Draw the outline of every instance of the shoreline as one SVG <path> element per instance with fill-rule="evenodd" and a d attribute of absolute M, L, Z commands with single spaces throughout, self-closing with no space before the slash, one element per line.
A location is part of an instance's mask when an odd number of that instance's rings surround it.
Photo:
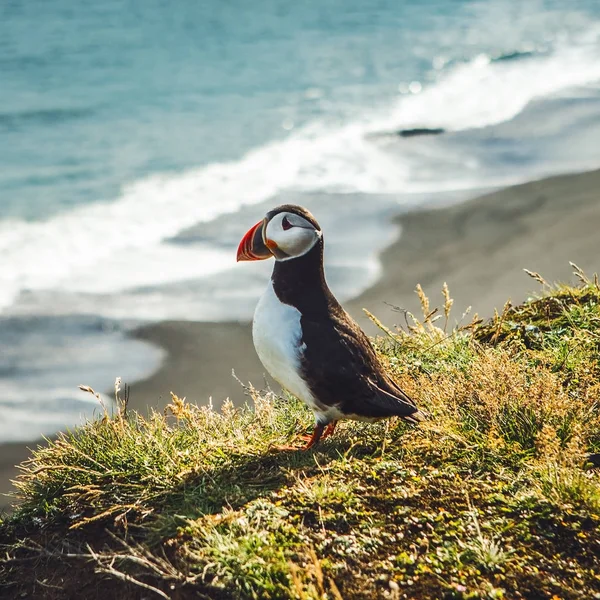
<path fill-rule="evenodd" d="M 379 332 L 361 311 L 364 306 L 389 327 L 405 320 L 387 304 L 403 308 L 420 316 L 420 308 L 414 289 L 419 282 L 431 300 L 432 308 L 441 304 L 441 287 L 447 281 L 454 303 L 451 324 L 473 303 L 472 312 L 488 317 L 509 298 L 516 304 L 540 287 L 523 272 L 523 267 L 538 272 L 549 282 L 573 280 L 569 261 L 575 262 L 590 275 L 599 270 L 600 240 L 600 169 L 582 173 L 559 175 L 498 190 L 459 204 L 404 213 L 393 220 L 401 227 L 401 235 L 380 255 L 381 276 L 377 282 L 353 300 L 343 304 L 371 336 Z M 216 409 L 227 396 L 238 405 L 244 402 L 244 390 L 232 377 L 232 368 L 243 383 L 251 382 L 260 389 L 268 380 L 253 348 L 250 323 L 166 321 L 144 326 L 133 332 L 133 337 L 155 343 L 166 351 L 166 356 L 158 371 L 146 379 L 132 384 L 129 407 L 145 415 L 151 407 L 161 411 L 170 401 L 170 391 L 199 404 L 206 404 L 211 396 Z M 40 441 L 0 444 L 0 493 L 6 493 L 18 471 L 14 465 L 25 460 Z M 10 498 L 0 495 L 0 510 L 9 508 Z"/>

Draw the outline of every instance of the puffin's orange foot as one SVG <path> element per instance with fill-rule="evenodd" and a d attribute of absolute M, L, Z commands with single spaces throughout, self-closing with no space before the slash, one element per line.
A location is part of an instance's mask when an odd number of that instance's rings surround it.
<path fill-rule="evenodd" d="M 270 446 L 275 450 L 285 452 L 295 452 L 303 448 L 291 444 L 285 445 L 287 444 L 274 444 Z"/>
<path fill-rule="evenodd" d="M 301 439 L 305 440 L 308 443 L 301 449 L 305 451 L 313 447 L 318 443 L 322 436 L 324 429 L 324 425 L 316 424 L 313 432 L 312 436 L 301 436 Z"/>
<path fill-rule="evenodd" d="M 295 451 L 304 450 L 306 445 L 309 443 L 312 438 L 312 436 L 308 434 L 300 434 L 293 437 L 289 444 L 273 444 L 271 448 L 282 451 Z"/>
<path fill-rule="evenodd" d="M 337 422 L 336 420 L 326 426 L 320 424 L 316 424 L 312 435 L 305 434 L 297 436 L 295 440 L 303 441 L 306 443 L 304 447 L 300 447 L 292 445 L 272 445 L 273 448 L 284 451 L 290 451 L 301 450 L 305 451 L 310 449 L 316 445 L 321 439 L 330 435 L 334 432 Z"/>
<path fill-rule="evenodd" d="M 323 433 L 321 439 L 325 439 L 325 438 L 330 436 L 334 433 L 337 423 L 337 421 L 332 421 L 332 422 L 328 424 Z"/>
<path fill-rule="evenodd" d="M 292 443 L 288 444 L 273 444 L 270 448 L 281 451 L 295 451 L 304 451 L 309 449 L 316 444 L 312 441 L 312 436 L 308 435 L 299 435 L 292 440 Z M 295 442 L 299 443 L 296 446 Z M 301 443 L 300 442 L 304 442 L 304 445 Z"/>

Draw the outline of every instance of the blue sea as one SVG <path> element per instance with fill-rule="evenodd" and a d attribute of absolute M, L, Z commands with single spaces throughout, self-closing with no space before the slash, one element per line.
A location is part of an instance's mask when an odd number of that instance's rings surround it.
<path fill-rule="evenodd" d="M 460 201 L 485 190 L 551 174 L 600 167 L 600 2 L 596 0 L 307 0 L 296 2 L 278 0 L 132 1 L 2 0 L 0 8 L 0 441 L 33 439 L 75 424 L 96 410 L 96 401 L 76 388 L 83 383 L 105 392 L 118 374 L 129 382 L 152 373 L 164 358 L 160 350 L 126 337 L 139 323 L 167 319 L 202 320 L 248 319 L 268 276 L 270 264 L 235 266 L 235 251 L 240 237 L 269 207 L 287 200 L 307 205 L 326 229 L 328 273 L 335 292 L 344 300 L 358 293 L 378 277 L 377 253 L 398 235 L 388 218 L 406 209 Z M 441 135 L 401 136 L 398 132 L 419 128 L 445 130 Z"/>

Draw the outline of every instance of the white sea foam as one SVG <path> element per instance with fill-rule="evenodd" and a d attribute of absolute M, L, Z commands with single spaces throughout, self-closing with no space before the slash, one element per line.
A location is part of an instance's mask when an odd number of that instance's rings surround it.
<path fill-rule="evenodd" d="M 453 131 L 494 125 L 515 117 L 534 99 L 555 94 L 567 89 L 592 83 L 600 79 L 600 30 L 588 31 L 583 44 L 578 46 L 559 49 L 552 54 L 514 60 L 494 61 L 483 53 L 468 63 L 455 68 L 436 85 L 432 85 L 419 94 L 409 96 L 399 102 L 393 111 L 381 121 L 380 127 L 404 127 L 419 126 L 442 127 Z"/>
<path fill-rule="evenodd" d="M 8 396 L 2 396 L 3 404 L 3 418 L 0 424 L 0 443 L 33 440 L 37 439 L 42 435 L 51 435 L 64 428 L 65 423 L 74 424 L 83 424 L 87 418 L 95 414 L 101 414 L 102 408 L 97 398 L 88 393 L 80 391 L 75 387 L 53 387 L 45 382 L 36 382 L 38 387 L 4 384 L 1 391 L 8 392 Z M 42 388 L 46 399 L 52 399 L 50 411 L 48 406 L 49 402 L 36 404 L 32 399 L 38 397 Z M 111 399 L 104 395 L 100 395 L 106 407 L 111 407 Z M 57 398 L 69 398 L 63 407 L 59 402 L 53 401 Z M 20 398 L 19 402 L 6 406 L 6 402 L 11 402 L 13 398 Z"/>
<path fill-rule="evenodd" d="M 453 67 L 435 83 L 423 86 L 421 93 L 400 97 L 393 107 L 340 127 L 315 123 L 289 135 L 286 139 L 269 143 L 246 154 L 238 161 L 212 164 L 177 175 L 156 175 L 127 186 L 116 201 L 83 206 L 43 222 L 3 221 L 0 226 L 0 311 L 9 308 L 22 291 L 56 290 L 105 294 L 212 274 L 232 266 L 232 253 L 206 246 L 175 246 L 163 242 L 191 225 L 237 211 L 242 205 L 259 203 L 287 190 L 320 190 L 379 193 L 404 192 L 476 187 L 488 184 L 469 173 L 469 177 L 445 182 L 438 176 L 426 181 L 413 179 L 409 156 L 403 161 L 401 152 L 392 154 L 366 134 L 409 127 L 442 127 L 453 130 L 483 127 L 512 119 L 532 100 L 600 80 L 600 55 L 597 37 L 592 36 L 579 46 L 560 49 L 552 54 L 512 61 L 494 62 L 482 55 L 470 62 Z M 435 155 L 434 162 L 444 159 Z"/>

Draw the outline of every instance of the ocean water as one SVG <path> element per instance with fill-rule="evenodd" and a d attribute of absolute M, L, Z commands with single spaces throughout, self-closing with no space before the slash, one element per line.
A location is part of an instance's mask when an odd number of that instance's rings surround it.
<path fill-rule="evenodd" d="M 331 0 L 231 2 L 97 0 L 93 2 L 4 0 L 0 12 L 0 440 L 30 440 L 76 423 L 98 407 L 76 387 L 80 382 L 107 391 L 118 374 L 130 382 L 151 373 L 163 358 L 160 350 L 127 338 L 127 331 L 145 321 L 164 319 L 219 320 L 249 318 L 271 268 L 266 264 L 235 266 L 235 249 L 242 234 L 274 204 L 291 201 L 305 204 L 316 214 L 326 230 L 328 275 L 333 289 L 343 300 L 358 293 L 378 277 L 377 253 L 398 235 L 388 223 L 389 216 L 416 206 L 459 201 L 483 190 L 550 174 L 600 167 L 600 1 L 484 0 Z M 401 137 L 397 132 L 417 128 L 444 129 L 443 135 Z"/>

